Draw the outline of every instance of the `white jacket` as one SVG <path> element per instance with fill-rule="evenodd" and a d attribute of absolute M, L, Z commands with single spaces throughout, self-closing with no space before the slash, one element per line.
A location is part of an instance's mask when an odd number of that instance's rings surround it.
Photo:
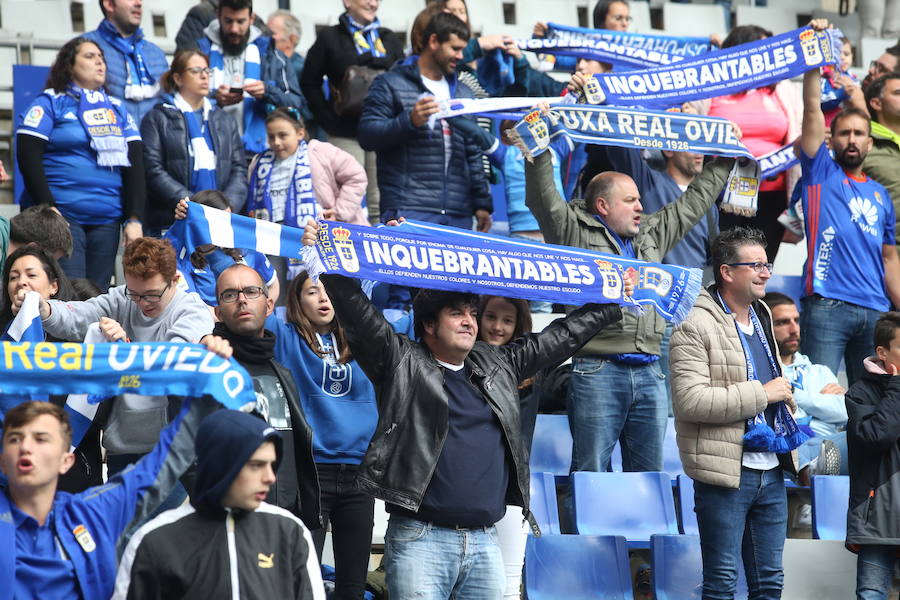
<path fill-rule="evenodd" d="M 848 416 L 843 394 L 824 394 L 820 391 L 829 383 L 838 383 L 837 378 L 826 365 L 812 364 L 808 357 L 798 352 L 794 354 L 793 364 L 783 364 L 783 375 L 791 381 L 794 388 L 793 395 L 799 408 L 793 417 L 802 424 L 805 417 L 810 418 L 809 426 L 817 436 L 828 436 L 838 432 L 838 427 L 846 427 Z"/>

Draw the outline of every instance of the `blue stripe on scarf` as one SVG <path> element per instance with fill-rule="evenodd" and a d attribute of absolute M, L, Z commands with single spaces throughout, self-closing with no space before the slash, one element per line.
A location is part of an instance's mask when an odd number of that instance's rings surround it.
<path fill-rule="evenodd" d="M 307 218 L 317 217 L 318 206 L 314 193 L 308 147 L 306 141 L 300 141 L 293 173 L 287 189 L 284 212 L 283 223 L 294 228 L 305 224 Z M 273 151 L 267 150 L 257 159 L 250 177 L 249 196 L 245 210 L 248 215 L 265 220 L 272 220 L 273 209 L 269 186 L 274 169 L 275 157 Z"/>
<path fill-rule="evenodd" d="M 601 39 L 625 46 L 632 47 L 674 56 L 694 57 L 716 49 L 712 44 L 709 37 L 694 37 L 674 36 L 663 34 L 648 34 L 576 27 L 550 22 L 548 26 L 547 38 L 555 39 L 565 38 L 572 39 Z"/>
<path fill-rule="evenodd" d="M 103 167 L 130 167 L 130 162 L 127 153 L 127 144 L 124 137 L 124 123 L 120 122 L 120 117 L 114 109 L 106 93 L 102 90 L 84 90 L 72 83 L 69 87 L 69 93 L 79 100 L 78 117 L 90 140 L 91 147 L 97 154 L 97 165 Z"/>
<path fill-rule="evenodd" d="M 209 119 L 211 108 L 209 101 L 205 98 L 202 110 L 204 119 L 202 127 L 194 109 L 177 94 L 174 100 L 176 108 L 182 112 L 187 126 L 191 159 L 191 180 L 190 189 L 193 194 L 200 191 L 217 189 L 216 170 L 216 163 Z"/>
<path fill-rule="evenodd" d="M 126 71 L 129 76 L 129 80 L 125 82 L 124 90 L 125 98 L 130 99 L 142 99 L 152 97 L 157 91 L 156 80 L 150 72 L 143 58 L 144 34 L 140 27 L 129 37 L 123 38 L 113 24 L 104 18 L 97 30 L 100 36 L 108 43 L 122 53 L 126 61 Z"/>
<path fill-rule="evenodd" d="M 249 152 L 257 153 L 265 151 L 265 110 L 264 103 L 258 101 L 245 92 L 243 102 L 243 139 L 245 147 Z M 251 43 L 246 46 L 243 54 L 244 60 L 243 80 L 261 80 L 261 61 L 266 49 L 255 43 Z M 227 83 L 221 74 L 224 73 L 224 58 L 221 47 L 217 44 L 211 43 L 209 53 L 209 65 L 215 74 L 210 86 L 214 88 L 223 83 Z"/>
<path fill-rule="evenodd" d="M 780 148 L 757 158 L 762 171 L 761 174 L 762 179 L 773 177 L 786 170 L 798 164 L 799 160 L 796 155 L 794 149 L 794 143 L 792 142 Z"/>
<path fill-rule="evenodd" d="M 358 56 L 369 52 L 375 57 L 382 57 L 387 56 L 378 30 L 381 26 L 380 20 L 377 18 L 367 25 L 358 24 L 348 13 L 343 13 L 346 18 L 345 25 L 352 37 Z"/>

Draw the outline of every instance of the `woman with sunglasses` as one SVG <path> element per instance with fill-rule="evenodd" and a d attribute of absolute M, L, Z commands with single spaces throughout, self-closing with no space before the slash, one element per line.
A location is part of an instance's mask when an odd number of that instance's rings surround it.
<path fill-rule="evenodd" d="M 169 70 L 159 80 L 164 93 L 161 102 L 150 111 L 141 123 L 148 194 L 146 232 L 157 237 L 172 224 L 174 209 L 180 200 L 203 190 L 218 190 L 226 196 L 233 210 L 240 210 L 246 198 L 246 158 L 236 121 L 232 116 L 214 106 L 208 98 L 210 79 L 208 56 L 195 49 L 178 51 Z"/>

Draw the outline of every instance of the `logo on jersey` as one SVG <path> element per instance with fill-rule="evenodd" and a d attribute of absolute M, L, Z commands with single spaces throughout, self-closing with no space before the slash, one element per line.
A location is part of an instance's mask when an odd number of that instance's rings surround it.
<path fill-rule="evenodd" d="M 862 231 L 871 235 L 878 235 L 878 231 L 873 227 L 877 224 L 878 218 L 878 210 L 876 205 L 867 198 L 853 197 L 848 205 L 852 214 L 851 221 L 856 223 Z"/>
<path fill-rule="evenodd" d="M 85 552 L 90 553 L 96 549 L 96 545 L 90 533 L 84 525 L 79 525 L 73 529 L 73 531 L 77 541 Z"/>
<path fill-rule="evenodd" d="M 23 125 L 29 127 L 37 127 L 40 123 L 44 115 L 44 109 L 39 106 L 33 106 L 28 112 L 25 117 L 23 121 Z"/>
<path fill-rule="evenodd" d="M 89 126 L 111 125 L 116 123 L 116 116 L 112 109 L 106 108 L 98 108 L 94 109 L 88 110 L 83 113 L 84 122 Z"/>
<path fill-rule="evenodd" d="M 833 247 L 833 240 L 835 236 L 835 229 L 830 226 L 822 232 L 822 241 L 819 245 L 815 260 L 815 265 L 814 274 L 816 279 L 823 281 L 827 279 Z"/>
<path fill-rule="evenodd" d="M 350 392 L 352 385 L 352 370 L 349 365 L 336 362 L 333 357 L 327 357 L 323 362 L 323 372 L 321 388 L 326 394 L 337 397 L 346 395 Z"/>
<path fill-rule="evenodd" d="M 274 567 L 274 553 L 266 555 L 262 553 L 258 553 L 258 565 L 260 568 L 269 569 Z"/>

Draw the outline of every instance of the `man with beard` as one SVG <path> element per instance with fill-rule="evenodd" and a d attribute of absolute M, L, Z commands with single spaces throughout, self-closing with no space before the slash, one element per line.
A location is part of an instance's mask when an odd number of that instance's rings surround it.
<path fill-rule="evenodd" d="M 883 54 L 869 65 L 867 75 L 863 81 L 861 86 L 864 92 L 867 91 L 868 87 L 878 78 L 889 73 L 896 72 L 900 66 L 900 42 L 890 47 L 886 48 Z"/>
<path fill-rule="evenodd" d="M 252 155 L 263 151 L 267 148 L 265 127 L 266 105 L 299 107 L 304 102 L 299 90 L 298 77 L 286 56 L 277 49 L 270 36 L 264 36 L 253 24 L 252 0 L 221 0 L 217 12 L 218 18 L 204 29 L 205 37 L 198 40 L 198 48 L 208 55 L 210 67 L 213 71 L 210 92 L 220 106 L 235 116 L 242 134 L 246 151 Z"/>
<path fill-rule="evenodd" d="M 820 75 L 818 69 L 812 69 L 804 75 L 804 108 L 799 156 L 802 169 L 801 185 L 808 254 L 804 275 L 801 351 L 815 364 L 823 364 L 837 373 L 843 357 L 845 361 L 849 383 L 853 384 L 863 373 L 862 361 L 870 354 L 875 322 L 880 313 L 887 311 L 892 303 L 900 306 L 900 262 L 895 247 L 895 210 L 885 187 L 869 178 L 863 171 L 862 165 L 873 144 L 868 114 L 856 108 L 848 108 L 839 113 L 831 123 L 831 142 L 835 157 L 832 159 L 825 144 L 825 123 L 820 104 Z M 821 20 L 812 25 L 822 27 Z"/>
<path fill-rule="evenodd" d="M 900 73 L 892 72 L 877 78 L 868 85 L 865 92 L 866 107 L 872 118 L 870 125 L 873 139 L 873 146 L 863 164 L 864 171 L 873 179 L 886 187 L 894 204 L 895 213 L 900 205 L 900 169 L 897 168 L 900 163 Z"/>

